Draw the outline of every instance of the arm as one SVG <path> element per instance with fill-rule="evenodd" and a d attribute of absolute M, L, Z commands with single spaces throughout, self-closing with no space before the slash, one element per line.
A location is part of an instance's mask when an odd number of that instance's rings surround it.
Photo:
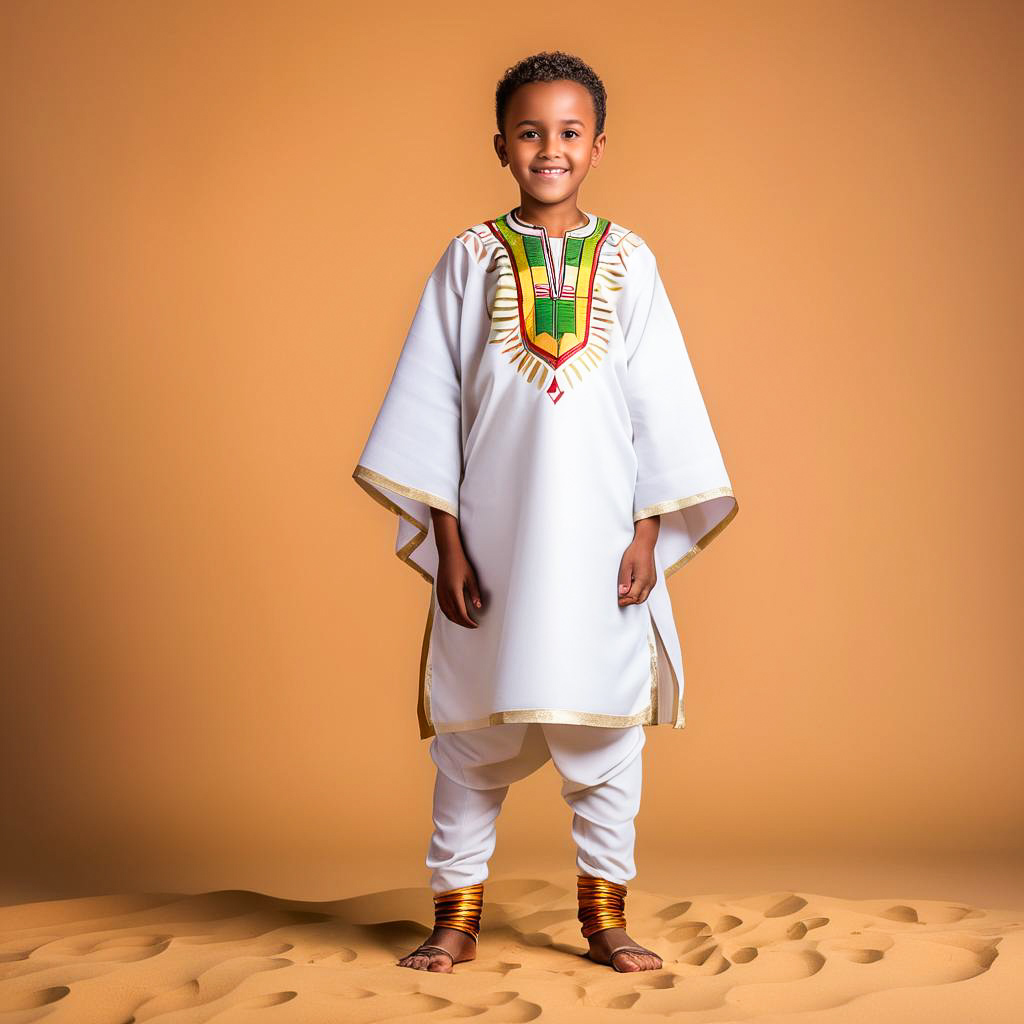
<path fill-rule="evenodd" d="M 475 572 L 465 553 L 456 517 L 445 511 L 432 507 L 431 515 L 438 554 L 438 567 L 435 580 L 438 602 L 444 614 L 452 621 L 468 628 L 477 628 L 478 623 L 467 614 L 466 591 L 469 601 L 477 608 L 483 608 Z"/>
<path fill-rule="evenodd" d="M 654 550 L 660 530 L 660 514 L 636 520 L 634 538 L 623 554 L 618 575 L 618 603 L 620 607 L 630 604 L 639 604 L 646 600 L 658 580 L 654 557 Z"/>

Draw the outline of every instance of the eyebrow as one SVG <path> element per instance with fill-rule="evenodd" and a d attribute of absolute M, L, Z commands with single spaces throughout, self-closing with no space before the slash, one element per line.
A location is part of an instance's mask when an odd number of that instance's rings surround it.
<path fill-rule="evenodd" d="M 536 120 L 529 119 L 518 122 L 514 127 L 519 127 L 526 124 L 532 124 L 541 125 L 543 122 Z M 584 125 L 584 122 L 578 119 L 563 119 L 561 123 L 564 124 L 575 124 Z"/>

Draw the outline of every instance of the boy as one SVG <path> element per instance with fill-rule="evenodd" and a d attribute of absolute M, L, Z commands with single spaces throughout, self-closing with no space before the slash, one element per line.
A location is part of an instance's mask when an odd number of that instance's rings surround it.
<path fill-rule="evenodd" d="M 655 582 L 682 567 L 731 521 L 739 508 L 651 248 L 635 232 L 577 207 L 579 187 L 604 150 L 605 90 L 594 70 L 577 58 L 556 50 L 528 57 L 508 70 L 497 88 L 495 150 L 520 187 L 518 207 L 463 231 L 450 241 L 427 282 L 390 386 L 353 476 L 369 494 L 399 517 L 396 554 L 433 584 L 420 664 L 419 723 L 435 766 L 434 832 L 427 852 L 436 922 L 427 942 L 399 961 L 400 966 L 443 972 L 474 958 L 488 861 L 495 844 L 495 822 L 509 785 L 552 759 L 562 778 L 577 849 L 579 919 L 591 959 L 621 972 L 658 969 L 662 958 L 634 942 L 625 930 L 624 899 L 635 870 L 633 855 L 646 725 L 683 727 L 681 654 L 667 589 Z"/>

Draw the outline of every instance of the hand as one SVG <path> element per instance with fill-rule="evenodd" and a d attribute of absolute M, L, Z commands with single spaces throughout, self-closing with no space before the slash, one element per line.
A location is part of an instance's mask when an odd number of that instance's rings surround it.
<path fill-rule="evenodd" d="M 467 628 L 478 628 L 478 624 L 468 613 L 467 599 L 476 608 L 482 608 L 482 602 L 475 572 L 464 550 L 456 518 L 445 511 L 431 508 L 431 512 L 439 561 L 435 582 L 435 588 L 439 606 L 448 619 Z"/>
<path fill-rule="evenodd" d="M 620 565 L 618 577 L 618 603 L 620 607 L 644 602 L 657 583 L 658 575 L 654 560 L 654 548 L 660 528 L 660 515 L 636 521 L 634 539 L 624 552 Z"/>

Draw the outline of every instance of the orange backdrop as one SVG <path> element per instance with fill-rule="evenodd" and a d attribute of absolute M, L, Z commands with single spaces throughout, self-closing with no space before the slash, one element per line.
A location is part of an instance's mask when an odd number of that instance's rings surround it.
<path fill-rule="evenodd" d="M 0 781 L 7 832 L 0 854 L 4 898 L 147 889 L 259 888 L 285 897 L 327 899 L 379 885 L 424 884 L 433 766 L 418 734 L 414 698 L 428 586 L 393 556 L 395 522 L 349 478 L 388 382 L 426 275 L 454 232 L 515 205 L 519 194 L 491 151 L 493 88 L 505 67 L 537 49 L 566 48 L 594 64 L 609 92 L 606 160 L 587 180 L 581 205 L 636 229 L 653 244 L 741 503 L 734 525 L 670 583 L 685 657 L 687 727 L 649 729 L 638 852 L 639 873 L 701 857 L 1019 855 L 1024 847 L 1021 649 L 1021 133 L 1010 125 L 1020 89 L 1022 11 L 1018 4 L 674 3 L 547 8 L 544 13 L 466 3 L 388 7 L 335 3 L 6 3 L 0 8 L 4 186 L 2 419 L 4 588 Z M 551 765 L 514 789 L 501 819 L 494 871 L 573 862 L 567 815 Z"/>

